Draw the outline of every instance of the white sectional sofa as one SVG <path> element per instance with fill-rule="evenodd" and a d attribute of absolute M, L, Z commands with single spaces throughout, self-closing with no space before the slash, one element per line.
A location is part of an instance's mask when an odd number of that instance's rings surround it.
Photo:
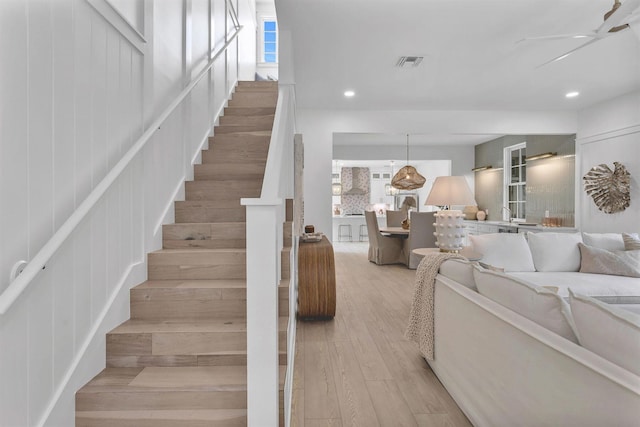
<path fill-rule="evenodd" d="M 632 313 L 640 304 L 640 277 L 635 277 L 579 272 L 608 267 L 583 265 L 583 259 L 600 262 L 599 250 L 628 259 L 621 263 L 638 261 L 639 251 L 626 251 L 620 234 L 603 235 L 546 233 L 529 236 L 528 243 L 523 235 L 506 234 L 473 236 L 471 240 L 475 251 L 483 254 L 484 268 L 467 261 L 449 260 L 442 263 L 435 285 L 435 359 L 429 364 L 474 426 L 640 426 L 640 314 Z"/>

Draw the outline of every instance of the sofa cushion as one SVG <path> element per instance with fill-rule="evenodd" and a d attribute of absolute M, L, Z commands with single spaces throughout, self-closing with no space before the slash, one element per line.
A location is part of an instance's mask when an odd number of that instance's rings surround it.
<path fill-rule="evenodd" d="M 507 272 L 514 271 L 535 271 L 534 265 L 530 249 L 523 234 L 507 233 L 492 233 L 474 236 L 470 234 L 469 238 L 474 251 L 482 254 L 481 262 L 503 269 Z"/>
<path fill-rule="evenodd" d="M 561 297 L 554 292 L 501 273 L 485 270 L 478 266 L 474 270 L 474 279 L 479 293 L 532 321 L 572 341 L 577 343 L 577 338 L 572 326 L 572 321 L 568 305 Z"/>
<path fill-rule="evenodd" d="M 583 243 L 589 246 L 597 247 L 602 249 L 613 250 L 624 250 L 624 244 L 621 233 L 591 233 L 583 232 L 582 235 L 583 239 Z"/>
<path fill-rule="evenodd" d="M 596 298 L 604 302 L 615 304 L 640 304 L 640 279 L 630 277 L 574 272 L 513 272 L 508 274 L 536 285 L 541 286 L 554 286 L 558 287 L 558 294 L 562 297 L 568 300 L 569 294 L 568 289 L 570 288 L 576 292 Z"/>
<path fill-rule="evenodd" d="M 592 298 L 571 292 L 570 304 L 580 345 L 635 374 L 640 376 L 640 316 L 630 311 L 620 309 Z"/>
<path fill-rule="evenodd" d="M 580 272 L 600 274 L 616 275 L 640 278 L 640 250 L 622 251 L 610 251 L 585 245 L 581 242 L 579 245 L 581 256 L 581 261 Z"/>
<path fill-rule="evenodd" d="M 639 250 L 640 248 L 640 237 L 636 234 L 623 233 L 622 236 L 625 250 Z"/>
<path fill-rule="evenodd" d="M 582 242 L 582 234 L 578 232 L 576 233 L 560 233 L 548 232 L 534 233 L 528 232 L 527 237 L 536 271 L 575 271 L 579 271 L 581 260 L 578 244 Z"/>
<path fill-rule="evenodd" d="M 473 267 L 474 263 L 467 260 L 459 259 L 447 259 L 440 266 L 439 273 L 473 290 L 477 290 L 473 275 Z"/>

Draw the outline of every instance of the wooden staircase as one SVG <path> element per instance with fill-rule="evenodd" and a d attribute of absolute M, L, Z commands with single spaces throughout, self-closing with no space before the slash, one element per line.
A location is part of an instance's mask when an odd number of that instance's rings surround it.
<path fill-rule="evenodd" d="M 242 197 L 259 197 L 263 178 L 277 98 L 277 84 L 273 82 L 241 82 L 209 142 L 209 149 L 202 152 L 202 165 L 195 165 L 195 180 L 185 183 L 186 200 L 175 203 L 176 223 L 163 226 L 163 249 L 148 254 L 148 280 L 130 291 L 131 318 L 106 335 L 106 368 L 76 393 L 76 426 L 173 426 L 245 426 L 247 422 L 246 346 L 246 267 L 245 208 L 239 204 Z M 283 280 L 279 287 L 280 320 L 281 408 L 281 425 L 283 421 L 282 393 L 286 360 L 286 341 L 292 208 L 289 202 L 285 227 L 285 248 L 282 256 Z"/>

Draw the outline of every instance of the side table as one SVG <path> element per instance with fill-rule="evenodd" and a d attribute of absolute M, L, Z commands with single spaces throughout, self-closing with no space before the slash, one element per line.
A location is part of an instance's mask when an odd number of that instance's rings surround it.
<path fill-rule="evenodd" d="M 329 319 L 335 317 L 336 301 L 336 286 L 335 265 L 333 247 L 324 235 L 320 242 L 306 242 L 300 241 L 298 253 L 298 317 L 302 319 Z"/>

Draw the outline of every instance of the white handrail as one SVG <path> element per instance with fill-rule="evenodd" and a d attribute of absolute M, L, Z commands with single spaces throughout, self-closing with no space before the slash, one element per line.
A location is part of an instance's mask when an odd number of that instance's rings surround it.
<path fill-rule="evenodd" d="M 29 285 L 46 264 L 120 175 L 133 159 L 142 149 L 153 135 L 213 66 L 217 58 L 224 52 L 237 36 L 243 26 L 236 26 L 235 31 L 230 36 L 225 44 L 216 51 L 207 65 L 158 117 L 92 191 L 64 223 L 38 252 L 19 275 L 9 285 L 0 296 L 0 315 L 5 314 L 16 300 Z"/>

